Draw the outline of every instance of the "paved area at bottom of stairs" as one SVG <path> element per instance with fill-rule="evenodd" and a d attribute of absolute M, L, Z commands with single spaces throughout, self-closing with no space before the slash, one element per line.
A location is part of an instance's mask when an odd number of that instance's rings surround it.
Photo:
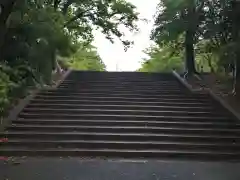
<path fill-rule="evenodd" d="M 8 163 L 1 161 L 0 164 L 0 180 L 240 180 L 240 163 L 222 162 L 208 162 L 186 161 L 174 161 L 152 160 L 135 160 L 113 159 L 109 160 L 99 159 L 66 158 L 65 158 L 21 158 Z"/>

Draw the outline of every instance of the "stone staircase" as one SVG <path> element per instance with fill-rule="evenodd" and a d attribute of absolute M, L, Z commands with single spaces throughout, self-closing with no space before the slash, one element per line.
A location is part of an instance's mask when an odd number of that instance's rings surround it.
<path fill-rule="evenodd" d="M 56 89 L 46 90 L 41 91 L 21 112 L 18 117 L 0 136 L 9 140 L 0 144 L 0 155 L 9 156 L 62 156 L 97 157 L 144 158 L 155 158 L 160 159 L 164 158 L 206 160 L 240 160 L 240 122 L 207 94 L 191 94 L 172 74 L 162 73 L 116 72 L 89 72 L 73 71 L 67 77 Z"/>

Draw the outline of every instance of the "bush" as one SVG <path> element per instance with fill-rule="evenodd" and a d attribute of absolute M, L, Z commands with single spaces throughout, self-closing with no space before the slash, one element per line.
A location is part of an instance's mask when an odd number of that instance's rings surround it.
<path fill-rule="evenodd" d="M 10 102 L 8 96 L 9 91 L 11 82 L 9 77 L 5 72 L 1 71 L 0 72 L 0 115 L 3 115 L 5 111 L 5 109 L 9 106 Z"/>
<path fill-rule="evenodd" d="M 23 65 L 14 67 L 7 66 L 6 64 L 0 64 L 0 115 L 2 116 L 6 114 L 6 112 L 9 108 L 13 100 L 17 98 L 21 98 L 25 96 L 28 88 L 30 86 L 35 86 L 37 81 L 32 70 L 27 65 Z"/>

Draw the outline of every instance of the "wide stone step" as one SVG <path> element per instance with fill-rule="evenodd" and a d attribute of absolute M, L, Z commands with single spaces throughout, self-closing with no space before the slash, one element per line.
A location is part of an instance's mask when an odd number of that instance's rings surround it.
<path fill-rule="evenodd" d="M 91 104 L 98 105 L 124 105 L 129 106 L 127 105 L 140 106 L 169 106 L 190 107 L 188 106 L 195 107 L 199 107 L 214 108 L 211 103 L 192 102 L 175 102 L 161 101 L 157 102 L 147 101 L 140 102 L 142 101 L 133 101 L 123 100 L 113 101 L 108 99 L 104 100 L 97 100 L 99 99 L 93 100 L 82 99 L 76 100 L 66 100 L 38 99 L 34 99 L 32 100 L 31 101 L 31 105 L 40 104 L 70 104 L 74 106 L 86 104 L 88 104 L 93 105 Z"/>
<path fill-rule="evenodd" d="M 195 128 L 173 127 L 155 127 L 147 126 L 143 127 L 127 126 L 60 126 L 54 125 L 50 126 L 34 125 L 17 125 L 13 126 L 7 128 L 8 131 L 34 131 L 34 130 L 46 132 L 95 132 L 120 133 L 158 133 L 185 134 L 201 134 L 208 135 L 206 134 L 213 135 L 240 135 L 240 129 L 230 129 L 224 128 L 220 129 L 212 128 L 207 129 L 201 128 Z"/>
<path fill-rule="evenodd" d="M 175 102 L 180 103 L 178 102 L 185 103 L 197 103 L 195 102 L 202 103 L 210 103 L 212 102 L 210 99 L 189 97 L 181 97 L 183 98 L 175 97 L 152 97 L 131 97 L 113 96 L 109 96 L 106 94 L 107 95 L 97 96 L 80 96 L 82 97 L 76 96 L 62 96 L 38 95 L 34 98 L 37 100 L 46 100 L 44 99 L 53 100 L 84 100 L 111 101 L 126 101 L 124 100 L 135 102 L 150 102 L 148 101 L 155 102 Z"/>
<path fill-rule="evenodd" d="M 95 81 L 102 82 L 120 82 L 125 81 L 130 82 L 128 81 L 135 82 L 153 82 L 151 81 L 158 82 L 176 82 L 180 83 L 179 82 L 175 77 L 166 78 L 165 76 L 164 78 L 159 76 L 157 77 L 149 77 L 151 76 L 145 77 L 133 77 L 129 76 L 121 77 L 114 76 L 110 77 L 102 77 L 98 76 L 92 77 L 94 76 L 90 77 L 82 76 L 83 77 L 77 76 L 79 77 L 73 77 L 69 76 L 63 81 L 66 82 L 97 82 Z"/>
<path fill-rule="evenodd" d="M 99 89 L 100 90 L 84 90 L 78 89 L 80 90 L 74 89 L 72 90 L 64 91 L 66 90 L 51 91 L 41 92 L 37 94 L 40 95 L 45 95 L 64 96 L 80 96 L 85 95 L 89 96 L 108 95 L 119 96 L 117 95 L 124 96 L 128 96 L 132 95 L 132 97 L 136 96 L 140 96 L 149 97 L 150 94 L 152 98 L 153 97 L 158 96 L 156 97 L 163 96 L 171 96 L 171 94 L 174 98 L 174 95 L 172 94 L 177 94 L 182 97 L 183 96 L 187 96 L 185 97 L 192 96 L 182 91 L 178 91 L 178 90 L 174 92 L 170 90 L 168 91 L 125 91 L 111 90 L 111 89 L 107 91 L 103 90 L 103 91 Z M 208 97 L 202 96 L 203 98 L 207 98 Z"/>
<path fill-rule="evenodd" d="M 176 87 L 184 89 L 182 85 L 177 82 L 167 82 L 165 83 L 160 81 L 160 82 L 155 81 L 149 82 L 140 82 L 124 81 L 106 82 L 86 82 L 86 81 L 81 83 L 75 82 L 71 82 L 73 83 L 67 82 L 69 83 L 64 82 L 59 85 L 60 86 L 67 86 L 65 87 L 72 86 L 77 86 L 81 87 L 88 86 L 95 87 L 93 86 L 100 87 L 120 87 L 118 88 L 125 87 L 133 88 L 136 87 L 153 87 L 157 88 L 166 87 Z"/>
<path fill-rule="evenodd" d="M 42 92 L 37 95 L 38 96 L 43 96 L 46 98 L 51 97 L 49 96 L 56 97 L 60 97 L 77 98 L 81 98 L 82 96 L 87 97 L 85 96 L 92 97 L 100 97 L 104 96 L 111 97 L 122 97 L 135 98 L 139 97 L 140 98 L 158 98 L 177 99 L 194 99 L 195 101 L 200 98 L 204 98 L 205 100 L 209 100 L 208 96 L 202 95 L 194 95 L 182 93 L 178 94 L 160 94 L 144 94 L 132 92 L 133 93 L 127 93 L 121 92 L 123 93 L 119 93 L 111 92 L 113 93 L 103 92 L 99 93 L 95 92 L 85 92 L 73 93 L 75 92 L 67 93 L 60 93 L 56 92 L 52 93 Z"/>
<path fill-rule="evenodd" d="M 74 77 L 72 76 L 68 76 L 64 81 L 64 82 L 73 81 L 81 82 L 86 81 L 84 82 L 93 81 L 116 81 L 114 82 L 121 81 L 132 81 L 136 82 L 141 81 L 158 81 L 162 82 L 163 81 L 174 82 L 178 82 L 174 76 L 169 77 L 153 76 L 135 76 L 135 77 L 128 75 L 130 76 L 122 76 L 121 74 L 121 77 L 115 75 L 113 76 L 99 76 L 101 75 L 95 76 L 91 76 L 91 78 L 88 74 L 88 76 L 79 75 Z"/>
<path fill-rule="evenodd" d="M 168 77 L 166 76 L 162 77 L 158 75 L 159 76 L 139 76 L 139 75 L 134 77 L 134 76 L 127 75 L 129 76 L 123 76 L 119 77 L 115 75 L 113 76 L 95 75 L 97 76 L 89 75 L 86 76 L 82 75 L 79 75 L 75 76 L 69 76 L 64 80 L 67 81 L 77 81 L 79 82 L 84 81 L 88 82 L 89 81 L 116 81 L 114 82 L 121 81 L 171 81 L 176 82 L 176 78 L 173 76 L 170 77 L 169 75 Z"/>
<path fill-rule="evenodd" d="M 62 119 L 55 119 L 57 120 L 49 119 L 24 119 L 20 118 L 11 122 L 13 126 L 20 124 L 21 125 L 36 125 L 49 126 L 53 125 L 74 126 L 125 126 L 146 127 L 150 126 L 157 127 L 176 127 L 195 128 L 216 129 L 225 129 L 223 128 L 232 129 L 240 129 L 240 125 L 235 122 L 230 121 L 228 122 L 211 122 L 205 121 L 207 122 L 190 121 L 180 120 L 172 121 L 164 120 L 166 121 L 157 120 L 159 121 L 150 120 L 152 121 L 146 120 L 117 120 L 113 119 L 109 120 L 88 120 L 90 119 L 82 120 Z"/>
<path fill-rule="evenodd" d="M 154 158 L 163 159 L 167 158 L 182 159 L 208 160 L 230 160 L 235 161 L 240 159 L 240 154 L 233 152 L 220 152 L 216 153 L 215 151 L 205 151 L 173 150 L 161 150 L 157 149 L 139 150 L 133 150 L 129 149 L 125 150 L 115 149 L 93 149 L 73 148 L 57 149 L 53 148 L 45 149 L 36 149 L 32 150 L 28 148 L 14 148 L 8 147 L 10 148 L 4 148 L 0 149 L 1 154 L 6 156 L 10 155 L 11 156 L 67 156 L 90 157 L 105 157 L 110 158 L 110 157 L 133 158 Z"/>
<path fill-rule="evenodd" d="M 171 82 L 175 83 L 179 83 L 179 81 L 174 78 L 165 78 L 167 79 L 161 78 L 152 77 L 142 78 L 141 77 L 137 78 L 126 77 L 122 78 L 110 77 L 103 77 L 105 78 L 95 77 L 91 78 L 87 77 L 87 78 L 82 77 L 80 78 L 67 78 L 63 81 L 66 82 L 88 82 L 86 83 L 91 82 L 116 82 L 114 83 L 119 82 L 153 82 L 157 83 L 166 82 L 171 83 Z"/>
<path fill-rule="evenodd" d="M 112 90 L 110 89 L 127 90 L 139 90 L 143 89 L 148 90 L 162 90 L 166 89 L 173 90 L 186 90 L 186 91 L 188 90 L 180 87 L 179 86 L 179 85 L 145 85 L 124 84 L 120 84 L 98 85 L 93 84 L 85 85 L 73 85 L 75 84 L 69 85 L 64 85 L 62 84 L 58 86 L 59 91 L 60 90 L 75 89 L 107 89 Z"/>
<path fill-rule="evenodd" d="M 136 89 L 143 90 L 145 89 L 150 90 L 162 90 L 166 89 L 181 90 L 188 90 L 185 88 L 181 87 L 181 85 L 177 84 L 135 84 L 130 82 L 128 83 L 119 83 L 121 82 L 114 84 L 107 83 L 105 84 L 96 84 L 91 83 L 87 84 L 62 84 L 58 86 L 58 89 L 72 89 L 76 88 L 91 89 L 117 89 L 122 90 L 126 89 L 131 90 L 138 90 Z"/>
<path fill-rule="evenodd" d="M 161 106 L 141 105 L 117 105 L 111 104 L 107 105 L 103 104 L 96 104 L 98 105 L 92 104 L 70 104 L 44 103 L 42 104 L 32 103 L 28 105 L 27 108 L 37 108 L 42 109 L 40 108 L 59 109 L 106 109 L 125 110 L 174 110 L 186 110 L 198 112 L 204 111 L 205 112 L 219 112 L 219 109 L 214 109 L 213 107 L 195 106 L 173 106 L 175 105 L 169 106 L 171 105 L 165 106 Z"/>
<path fill-rule="evenodd" d="M 174 79 L 167 79 L 149 78 L 113 78 L 90 78 L 92 79 L 86 78 L 82 78 L 82 80 L 73 79 L 67 78 L 61 83 L 64 84 L 117 84 L 122 82 L 138 84 L 173 84 L 177 84 L 182 85 L 178 80 Z"/>
<path fill-rule="evenodd" d="M 165 109 L 159 110 L 131 110 L 119 109 L 121 110 L 115 109 L 105 109 L 101 108 L 97 109 L 92 108 L 90 109 L 80 109 L 68 108 L 70 109 L 65 108 L 61 108 L 59 109 L 55 108 L 49 109 L 51 108 L 28 108 L 30 107 L 26 108 L 21 112 L 25 113 L 29 113 L 50 114 L 59 114 L 57 115 L 64 114 L 99 114 L 104 113 L 102 114 L 119 115 L 138 115 L 165 116 L 183 116 L 196 117 L 194 116 L 203 117 L 223 117 L 228 118 L 227 113 L 223 112 L 215 112 L 207 111 L 201 110 L 203 111 L 185 110 L 170 110 L 172 109 L 164 110 Z"/>
<path fill-rule="evenodd" d="M 62 89 L 43 91 L 39 93 L 44 94 L 70 94 L 68 93 L 73 94 L 90 93 L 106 93 L 123 94 L 160 94 L 173 94 L 177 93 L 182 94 L 186 94 L 188 93 L 183 90 L 175 89 L 167 89 L 169 90 L 163 89 L 162 90 L 160 89 L 156 90 L 152 89 L 147 90 L 147 89 L 142 90 L 138 89 L 134 90 L 126 89 L 120 89 L 116 88 L 108 89 L 101 89 L 83 88 L 75 88 L 71 89 L 67 88 L 68 89 Z"/>
<path fill-rule="evenodd" d="M 193 133 L 185 134 L 175 132 L 169 133 L 156 133 L 158 134 L 150 133 L 127 133 L 93 132 L 54 132 L 32 131 L 9 131 L 4 133 L 0 134 L 1 137 L 7 137 L 9 140 L 18 138 L 23 139 L 38 139 L 40 138 L 44 140 L 100 140 L 123 141 L 168 141 L 191 142 L 210 142 L 233 143 L 240 143 L 240 135 L 229 135 L 217 134 L 219 135 L 211 134 L 212 135 L 206 134 L 191 134 Z"/>
<path fill-rule="evenodd" d="M 179 116 L 174 116 L 160 115 L 156 116 L 152 115 L 128 115 L 108 114 L 101 114 L 103 113 L 96 114 L 92 114 L 92 112 L 88 114 L 84 113 L 78 114 L 63 114 L 41 113 L 38 112 L 34 113 L 26 113 L 23 112 L 19 114 L 19 118 L 34 119 L 59 119 L 57 120 L 64 119 L 76 119 L 81 120 L 79 119 L 99 120 L 97 119 L 102 120 L 102 119 L 107 120 L 111 119 L 120 120 L 140 120 L 138 121 L 145 120 L 154 121 L 158 120 L 173 121 L 187 121 L 208 122 L 231 122 L 235 121 L 235 120 L 228 117 L 221 117 L 223 116 L 217 117 L 205 116 L 201 117 L 197 116 L 183 116 L 185 115 Z"/>
<path fill-rule="evenodd" d="M 60 84 L 67 84 L 65 85 L 72 84 L 80 85 L 89 84 L 95 84 L 99 85 L 104 84 L 114 84 L 127 83 L 145 85 L 152 85 L 150 84 L 157 85 L 161 84 L 166 85 L 176 85 L 183 86 L 183 85 L 179 83 L 179 82 L 175 80 L 171 81 L 167 80 L 163 80 L 147 79 L 144 80 L 140 79 L 120 79 L 120 81 L 116 81 L 115 79 L 111 80 L 102 79 L 102 80 L 87 80 L 81 81 L 69 80 L 65 80 Z"/>
<path fill-rule="evenodd" d="M 13 139 L 15 140 L 10 140 L 6 143 L 2 144 L 1 147 L 6 148 L 14 148 L 29 147 L 29 150 L 36 150 L 36 148 L 44 149 L 51 148 L 61 149 L 68 148 L 73 148 L 102 149 L 111 149 L 146 150 L 150 149 L 169 150 L 184 150 L 213 151 L 216 153 L 221 152 L 232 152 L 239 153 L 240 149 L 240 144 L 226 143 L 204 143 L 200 142 L 200 143 L 193 142 L 159 141 L 151 141 L 147 142 L 137 141 L 112 141 L 90 140 L 50 140 L 36 139 L 32 140 L 20 139 Z"/>
<path fill-rule="evenodd" d="M 104 74 L 97 73 L 95 74 L 90 74 L 89 72 L 85 74 L 82 74 L 84 73 L 74 75 L 72 74 L 67 76 L 65 80 L 73 80 L 78 81 L 83 80 L 87 81 L 92 80 L 129 80 L 137 80 L 137 81 L 141 80 L 145 80 L 166 81 L 166 80 L 171 81 L 176 81 L 176 78 L 172 75 L 154 74 L 155 75 L 149 74 L 140 74 L 132 75 L 133 72 L 129 73 L 124 75 L 124 72 L 119 72 L 119 74 L 114 73 L 113 75 L 108 74 L 113 72 L 108 72 Z"/>

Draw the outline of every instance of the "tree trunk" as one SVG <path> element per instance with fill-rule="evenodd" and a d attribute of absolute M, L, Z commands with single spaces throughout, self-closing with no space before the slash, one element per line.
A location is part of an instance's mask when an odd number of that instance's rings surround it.
<path fill-rule="evenodd" d="M 4 44 L 4 40 L 6 39 L 4 39 L 7 29 L 6 24 L 7 20 L 13 9 L 14 5 L 17 0 L 1 0 L 0 5 L 1 9 L 0 18 L 0 59 L 2 58 L 1 53 L 2 47 Z"/>
<path fill-rule="evenodd" d="M 192 75 L 192 74 L 196 73 L 195 61 L 194 48 L 194 42 L 195 32 L 197 27 L 196 20 L 197 22 L 196 13 L 196 6 L 195 2 L 192 2 L 192 4 L 190 4 L 187 11 L 188 11 L 187 16 L 187 27 L 185 37 L 185 70 L 188 75 Z"/>
<path fill-rule="evenodd" d="M 211 58 L 208 54 L 206 58 L 207 59 L 208 65 L 210 69 L 211 73 L 214 73 L 215 71 L 212 64 L 211 59 Z"/>
<path fill-rule="evenodd" d="M 191 75 L 191 74 L 196 73 L 195 63 L 194 48 L 194 34 L 191 30 L 187 30 L 186 32 L 185 41 L 185 69 L 187 73 Z"/>
<path fill-rule="evenodd" d="M 239 13 L 240 6 L 240 2 L 236 0 L 232 1 L 232 10 L 231 17 L 233 21 L 232 36 L 236 47 L 237 46 L 240 44 L 239 33 L 239 28 L 240 28 L 239 24 L 240 12 Z M 235 53 L 235 69 L 234 86 L 234 90 L 237 96 L 240 97 L 240 53 L 237 47 L 234 49 Z"/>
<path fill-rule="evenodd" d="M 236 87 L 234 87 L 236 95 L 239 97 L 240 97 L 240 59 L 237 59 L 236 64 L 236 68 L 235 72 L 236 70 L 235 77 L 235 83 L 234 86 Z"/>

